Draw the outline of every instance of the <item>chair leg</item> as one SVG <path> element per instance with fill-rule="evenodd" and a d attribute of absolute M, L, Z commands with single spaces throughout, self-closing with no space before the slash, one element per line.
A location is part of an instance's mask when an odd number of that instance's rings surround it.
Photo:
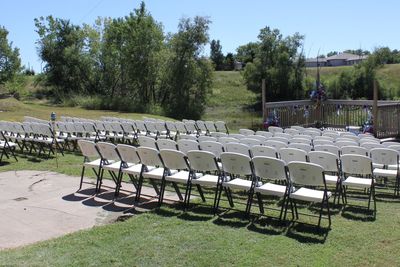
<path fill-rule="evenodd" d="M 282 215 L 284 211 L 286 204 L 285 206 L 287 199 L 287 195 L 285 194 L 284 196 L 282 205 L 279 218 L 280 222 L 282 219 Z M 285 215 L 286 217 L 286 214 Z"/>
<path fill-rule="evenodd" d="M 295 200 L 292 201 L 293 204 L 296 217 L 296 219 L 299 219 L 297 205 Z"/>
<path fill-rule="evenodd" d="M 143 177 L 140 175 L 138 183 L 138 186 L 136 191 L 135 202 L 138 202 L 140 199 L 141 190 L 143 181 Z"/>
<path fill-rule="evenodd" d="M 249 192 L 248 199 L 246 207 L 246 212 L 247 216 L 249 216 L 251 211 L 251 207 L 252 205 L 254 193 L 253 190 L 249 190 Z"/>
<path fill-rule="evenodd" d="M 330 212 L 329 203 L 328 199 L 326 199 L 327 210 L 328 216 L 329 225 L 328 227 L 330 230 L 331 226 L 331 216 Z"/>
<path fill-rule="evenodd" d="M 258 192 L 257 191 L 256 196 L 258 201 L 259 209 L 261 214 L 264 214 L 264 211 L 262 198 L 261 194 Z"/>
<path fill-rule="evenodd" d="M 198 183 L 196 186 L 201 198 L 203 202 L 206 202 L 206 199 L 205 199 L 203 191 L 200 185 Z"/>
<path fill-rule="evenodd" d="M 181 193 L 179 188 L 177 184 L 174 182 L 172 182 L 172 184 L 181 202 L 182 201 L 184 200 Z"/>
<path fill-rule="evenodd" d="M 223 188 L 224 190 L 223 185 L 220 185 L 220 188 L 218 194 L 218 198 L 216 204 L 216 208 L 214 209 L 218 210 L 221 196 L 222 192 Z"/>
<path fill-rule="evenodd" d="M 190 199 L 192 187 L 192 183 L 190 181 L 188 190 L 187 195 L 187 199 L 186 203 L 185 208 L 189 206 L 190 202 Z"/>
<path fill-rule="evenodd" d="M 165 179 L 163 179 L 161 184 L 159 198 L 158 205 L 161 206 L 163 201 L 164 194 L 166 185 L 166 183 Z"/>
<path fill-rule="evenodd" d="M 83 166 L 81 174 L 80 185 L 78 190 L 76 191 L 80 191 L 82 187 L 84 174 L 85 170 L 85 166 Z"/>
<path fill-rule="evenodd" d="M 220 191 L 219 188 L 220 185 L 218 183 L 215 190 L 215 193 L 213 207 L 214 217 L 216 214 L 217 210 L 216 203 L 217 205 L 218 192 Z"/>
<path fill-rule="evenodd" d="M 235 206 L 234 205 L 230 189 L 225 187 L 224 186 L 225 193 L 227 197 L 229 204 L 231 208 Z"/>

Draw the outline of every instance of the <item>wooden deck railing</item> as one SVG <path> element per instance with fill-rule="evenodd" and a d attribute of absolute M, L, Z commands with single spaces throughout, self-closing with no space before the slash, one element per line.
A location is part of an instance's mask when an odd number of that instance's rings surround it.
<path fill-rule="evenodd" d="M 281 127 L 288 127 L 292 125 L 296 125 L 309 126 L 318 124 L 327 127 L 340 128 L 344 129 L 348 126 L 361 126 L 373 113 L 373 100 L 327 100 L 319 103 L 308 100 L 302 100 L 300 101 L 271 102 L 265 104 L 265 113 L 266 118 L 270 114 L 276 113 L 279 118 Z M 380 138 L 397 137 L 400 135 L 400 101 L 378 101 L 377 112 L 377 118 L 374 118 L 374 125 L 376 132 L 376 136 Z"/>

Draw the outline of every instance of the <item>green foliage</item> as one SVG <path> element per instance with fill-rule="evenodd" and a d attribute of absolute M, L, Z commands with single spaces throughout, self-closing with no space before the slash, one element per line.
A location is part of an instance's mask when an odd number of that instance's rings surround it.
<path fill-rule="evenodd" d="M 166 115 L 179 119 L 188 118 L 199 119 L 204 112 L 207 94 L 210 90 L 211 82 L 212 67 L 209 61 L 199 55 L 204 46 L 208 41 L 208 30 L 210 21 L 206 18 L 202 17 L 195 17 L 193 20 L 189 19 L 182 19 L 179 24 L 179 28 L 178 33 L 174 34 L 169 41 L 170 53 L 164 69 L 165 74 L 162 86 L 166 91 L 163 103 Z"/>
<path fill-rule="evenodd" d="M 304 37 L 297 33 L 293 35 L 284 38 L 278 29 L 272 29 L 266 27 L 260 30 L 258 48 L 253 62 L 246 65 L 244 72 L 244 76 L 248 89 L 256 92 L 260 92 L 262 78 L 266 80 L 266 91 L 268 95 L 268 99 L 273 101 L 295 99 L 303 98 L 302 87 L 304 64 L 304 57 L 302 53 L 298 53 L 298 49 L 301 47 Z"/>
<path fill-rule="evenodd" d="M 88 108 L 117 110 L 124 111 L 148 112 L 154 108 L 164 107 L 169 114 L 191 118 L 199 117 L 204 109 L 205 99 L 204 95 L 210 85 L 211 75 L 208 62 L 200 58 L 199 53 L 208 39 L 207 31 L 209 20 L 200 17 L 196 17 L 193 24 L 189 21 L 182 21 L 178 33 L 168 38 L 164 36 L 162 25 L 155 21 L 142 2 L 139 8 L 123 18 L 111 19 L 98 19 L 94 26 L 85 25 L 81 26 L 72 25 L 68 20 L 55 19 L 50 16 L 46 18 L 35 19 L 38 34 L 39 54 L 46 63 L 45 70 L 47 84 L 52 87 L 53 95 L 61 102 L 71 105 L 78 103 Z M 182 107 L 181 111 L 175 108 Z"/>
<path fill-rule="evenodd" d="M 224 59 L 224 68 L 226 71 L 230 71 L 234 70 L 235 64 L 235 59 L 233 54 L 231 53 L 227 53 L 226 57 Z"/>
<path fill-rule="evenodd" d="M 4 27 L 0 26 L 0 85 L 8 81 L 12 81 L 16 74 L 21 71 L 21 61 L 19 55 L 19 48 L 12 48 L 12 43 L 7 41 L 8 31 Z"/>
<path fill-rule="evenodd" d="M 222 47 L 219 40 L 212 40 L 210 44 L 210 58 L 215 66 L 215 70 L 217 71 L 225 69 L 224 68 L 224 56 L 222 52 Z"/>
<path fill-rule="evenodd" d="M 250 42 L 250 43 L 238 47 L 236 51 L 236 53 L 237 51 L 236 58 L 238 61 L 243 63 L 246 64 L 250 62 L 253 62 L 255 58 L 257 53 L 258 53 L 259 43 L 255 42 Z"/>

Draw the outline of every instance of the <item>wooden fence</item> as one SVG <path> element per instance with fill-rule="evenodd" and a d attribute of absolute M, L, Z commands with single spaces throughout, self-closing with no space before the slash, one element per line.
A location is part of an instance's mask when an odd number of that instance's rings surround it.
<path fill-rule="evenodd" d="M 269 102 L 265 104 L 264 118 L 276 114 L 279 119 L 281 127 L 288 127 L 293 125 L 310 126 L 315 126 L 322 125 L 326 127 L 345 129 L 350 126 L 360 127 L 370 117 L 376 112 L 376 118 L 374 118 L 374 125 L 375 135 L 379 138 L 398 137 L 400 134 L 400 101 L 378 101 L 377 106 L 377 111 L 373 111 L 373 100 L 328 100 L 321 102 L 316 102 L 309 100 L 301 100 L 299 101 Z"/>

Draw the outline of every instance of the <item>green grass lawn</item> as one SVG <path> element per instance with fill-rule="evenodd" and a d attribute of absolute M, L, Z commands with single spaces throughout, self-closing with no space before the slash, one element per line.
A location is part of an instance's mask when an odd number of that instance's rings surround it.
<path fill-rule="evenodd" d="M 165 205 L 148 212 L 134 211 L 125 215 L 130 216 L 127 220 L 74 233 L 58 238 L 15 249 L 0 251 L 0 265 L 23 266 L 182 266 L 247 266 L 251 265 L 270 266 L 400 266 L 400 259 L 397 255 L 400 248 L 400 233 L 398 229 L 400 221 L 400 199 L 393 199 L 391 191 L 380 189 L 378 193 L 378 212 L 376 220 L 358 208 L 347 208 L 341 212 L 337 206 L 333 211 L 332 230 L 317 231 L 317 227 L 300 224 L 286 226 L 279 223 L 274 218 L 253 216 L 253 223 L 244 217 L 242 212 L 233 210 L 214 217 L 210 208 L 202 205 L 197 200 L 186 213 L 180 205 L 172 206 Z M 49 170 L 79 176 L 82 158 L 78 154 L 66 152 L 66 156 L 58 158 L 58 168 L 55 158 L 38 160 L 33 156 L 18 156 L 18 163 L 11 159 L 0 165 L 0 171 L 13 170 Z M 235 207 L 239 210 L 244 210 L 245 195 L 235 194 L 235 200 L 241 200 Z M 316 224 L 317 218 L 300 215 L 300 221 Z M 277 200 L 267 200 L 266 207 L 280 208 Z M 303 206 L 300 210 L 306 213 L 316 214 L 316 209 Z M 207 202 L 211 206 L 213 196 L 212 191 L 207 191 Z M 265 210 L 269 216 L 278 217 L 278 211 Z M 258 213 L 257 203 L 253 204 L 252 213 Z M 225 200 L 222 207 L 228 206 Z"/>

